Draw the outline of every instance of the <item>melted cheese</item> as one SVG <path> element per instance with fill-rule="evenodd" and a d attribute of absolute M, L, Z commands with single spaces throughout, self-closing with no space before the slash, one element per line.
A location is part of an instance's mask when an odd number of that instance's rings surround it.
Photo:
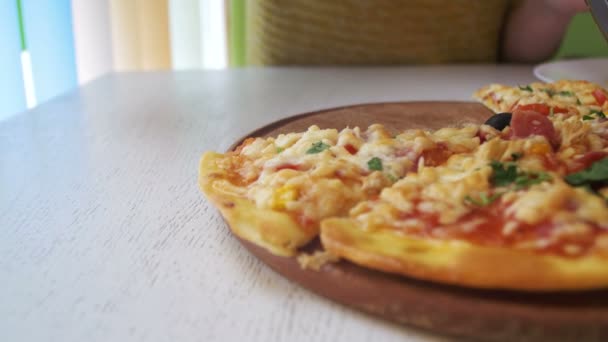
<path fill-rule="evenodd" d="M 427 214 L 437 216 L 439 226 L 449 227 L 455 223 L 460 230 L 475 230 L 483 221 L 476 220 L 462 222 L 463 217 L 475 210 L 475 206 L 466 201 L 467 196 L 477 198 L 481 194 L 504 193 L 499 199 L 506 207 L 504 218 L 507 220 L 503 230 L 505 236 L 513 234 L 520 223 L 535 225 L 544 222 L 553 222 L 558 233 L 563 226 L 578 227 L 585 227 L 591 224 L 608 229 L 608 211 L 605 203 L 601 198 L 582 189 L 572 187 L 563 182 L 560 173 L 549 172 L 551 180 L 531 186 L 527 189 L 498 188 L 490 183 L 492 169 L 489 165 L 490 161 L 512 162 L 512 153 L 524 155 L 517 162 L 518 169 L 522 172 L 544 172 L 543 154 L 535 153 L 538 145 L 547 144 L 545 137 L 538 136 L 527 139 L 509 140 L 493 139 L 483 144 L 473 153 L 453 155 L 444 166 L 432 167 L 424 167 L 417 173 L 411 173 L 391 187 L 383 190 L 379 200 L 360 205 L 351 211 L 351 217 L 357 218 L 367 229 L 374 230 L 389 226 L 402 226 L 402 217 L 407 217 L 407 227 L 420 227 L 426 224 L 423 216 Z"/>
<path fill-rule="evenodd" d="M 381 125 L 373 125 L 364 131 L 356 127 L 340 130 L 312 126 L 306 131 L 279 135 L 275 138 L 250 138 L 234 152 L 212 158 L 219 171 L 210 173 L 205 181 L 207 188 L 220 188 L 223 193 L 240 199 L 264 213 L 281 213 L 283 220 L 306 232 L 297 239 L 279 239 L 282 243 L 293 247 L 318 233 L 319 222 L 328 218 L 349 216 L 367 232 L 393 231 L 397 235 L 428 230 L 433 238 L 450 239 L 454 231 L 465 234 L 488 228 L 489 218 L 470 215 L 480 208 L 477 202 L 495 200 L 500 217 L 500 234 L 505 237 L 515 237 L 527 226 L 549 224 L 554 228 L 548 236 L 516 242 L 516 248 L 532 249 L 547 248 L 563 240 L 561 247 L 566 254 L 579 255 L 584 249 L 576 241 L 592 235 L 597 228 L 608 229 L 608 212 L 605 199 L 568 185 L 562 179 L 570 170 L 580 169 L 580 161 L 593 152 L 608 152 L 608 121 L 597 118 L 584 118 L 593 110 L 608 110 L 608 101 L 600 107 L 592 93 L 600 87 L 587 82 L 559 82 L 552 84 L 532 83 L 529 90 L 495 84 L 483 88 L 474 95 L 495 111 L 509 111 L 517 105 L 540 103 L 556 108 L 566 109 L 568 113 L 549 115 L 559 139 L 557 151 L 543 135 L 507 140 L 509 127 L 501 132 L 488 126 L 469 125 L 459 128 L 446 128 L 435 131 L 407 130 L 395 136 Z M 527 187 L 497 186 L 492 183 L 492 161 L 516 164 L 520 173 L 548 172 L 548 180 Z M 608 249 L 608 240 L 599 239 L 598 248 Z M 598 189 L 601 196 L 608 197 L 608 188 Z M 239 222 L 245 222 L 250 218 L 237 216 Z M 222 179 L 211 179 L 218 174 L 225 175 Z M 260 233 L 268 244 L 270 238 Z M 266 226 L 260 226 L 258 231 L 263 232 Z M 478 136 L 484 136 L 483 145 Z"/>
<path fill-rule="evenodd" d="M 587 81 L 575 81 L 563 80 L 553 83 L 545 83 L 535 82 L 523 87 L 517 86 L 514 87 L 500 84 L 492 84 L 484 87 L 478 90 L 474 93 L 473 97 L 481 102 L 488 107 L 496 112 L 510 112 L 515 106 L 540 103 L 553 107 L 564 109 L 568 111 L 567 115 L 575 115 L 579 117 L 589 114 L 591 110 L 596 110 L 608 112 L 608 101 L 604 102 L 603 105 L 599 105 L 593 95 L 593 91 L 601 91 L 607 93 L 601 86 Z"/>
<path fill-rule="evenodd" d="M 252 164 L 243 168 L 242 173 L 247 175 L 247 179 L 257 179 L 248 186 L 247 196 L 255 202 L 257 207 L 296 212 L 315 221 L 343 212 L 359 201 L 378 193 L 395 181 L 418 167 L 424 167 L 423 153 L 436 149 L 441 149 L 451 153 L 471 152 L 479 146 L 479 140 L 476 136 L 480 126 L 470 125 L 460 128 L 446 128 L 434 132 L 419 130 L 408 130 L 394 137 L 381 125 L 372 125 L 364 133 L 358 128 L 347 128 L 339 132 L 334 129 L 321 129 L 313 125 L 306 132 L 283 134 L 276 138 L 256 139 L 248 142 L 241 150 L 240 155 L 246 158 Z M 381 161 L 382 170 L 370 170 L 369 162 L 375 157 Z M 312 147 L 321 142 L 325 148 L 317 153 L 309 153 Z"/>

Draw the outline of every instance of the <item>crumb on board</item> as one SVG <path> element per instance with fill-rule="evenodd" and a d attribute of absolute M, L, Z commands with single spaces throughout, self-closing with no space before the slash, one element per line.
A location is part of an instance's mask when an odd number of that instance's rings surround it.
<path fill-rule="evenodd" d="M 316 251 L 311 254 L 303 253 L 299 254 L 297 258 L 298 262 L 302 269 L 311 269 L 315 271 L 319 271 L 322 266 L 328 263 L 338 261 L 339 257 L 327 251 Z"/>

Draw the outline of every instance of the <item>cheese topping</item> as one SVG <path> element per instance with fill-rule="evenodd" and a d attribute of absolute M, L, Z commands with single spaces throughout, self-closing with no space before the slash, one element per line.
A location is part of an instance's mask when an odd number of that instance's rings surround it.
<path fill-rule="evenodd" d="M 245 158 L 237 168 L 242 177 L 248 181 L 247 196 L 255 202 L 257 207 L 288 211 L 314 222 L 333 215 L 343 214 L 356 203 L 368 197 L 378 195 L 381 189 L 386 188 L 410 172 L 415 172 L 419 166 L 442 164 L 452 154 L 474 151 L 481 143 L 477 135 L 480 126 L 470 125 L 460 128 L 447 128 L 433 132 L 420 130 L 407 130 L 394 137 L 383 126 L 375 124 L 363 132 L 357 127 L 344 129 L 340 131 L 311 126 L 306 132 L 283 134 L 275 138 L 259 138 L 246 141 L 235 157 Z"/>
<path fill-rule="evenodd" d="M 574 236 L 579 240 L 599 229 L 608 229 L 608 210 L 604 199 L 581 188 L 575 188 L 563 181 L 563 170 L 556 166 L 552 171 L 546 167 L 547 154 L 552 154 L 552 148 L 543 136 L 534 136 L 525 139 L 505 140 L 497 137 L 486 142 L 473 152 L 454 155 L 443 165 L 435 167 L 423 167 L 416 173 L 410 173 L 391 187 L 383 190 L 378 201 L 369 201 L 358 205 L 350 211 L 350 216 L 359 220 L 366 229 L 375 230 L 393 227 L 415 234 L 426 229 L 436 238 L 448 238 L 455 233 L 474 234 L 476 230 L 485 230 L 493 219 L 504 237 L 515 236 L 521 228 L 542 225 L 551 225 L 550 235 L 541 239 L 529 236 L 517 242 L 516 247 L 543 249 L 568 241 Z M 572 142 L 579 139 L 584 146 L 589 135 L 589 125 L 567 119 L 562 122 L 562 131 L 569 129 L 572 133 L 565 140 Z M 512 183 L 500 184 L 494 179 L 497 172 L 492 165 L 500 165 L 506 173 L 511 166 L 514 173 Z M 585 249 L 575 242 L 569 243 L 561 252 L 568 254 L 580 254 Z M 563 145 L 557 155 L 576 145 L 568 143 L 572 146 Z M 493 214 L 492 206 L 502 208 Z"/>
<path fill-rule="evenodd" d="M 557 112 L 562 112 L 568 115 L 574 115 L 581 118 L 586 115 L 590 115 L 593 111 L 608 112 L 608 101 L 602 101 L 608 94 L 601 86 L 587 81 L 560 81 L 553 83 L 543 83 L 537 82 L 524 86 L 518 86 L 514 87 L 498 84 L 491 84 L 480 89 L 474 93 L 474 97 L 488 107 L 496 112 L 511 112 L 515 107 L 528 105 L 541 104 L 547 106 L 547 110 L 553 109 L 554 114 L 560 114 Z"/>
<path fill-rule="evenodd" d="M 284 212 L 308 232 L 318 232 L 320 221 L 326 218 L 347 215 L 359 221 L 365 230 L 391 230 L 399 234 L 418 234 L 439 239 L 463 239 L 477 242 L 509 244 L 517 248 L 549 250 L 555 248 L 568 255 L 580 255 L 592 248 L 608 248 L 607 237 L 594 247 L 589 242 L 608 233 L 608 186 L 593 184 L 593 193 L 564 180 L 567 176 L 587 168 L 594 162 L 608 157 L 608 121 L 604 117 L 608 110 L 607 93 L 596 84 L 580 82 L 533 83 L 519 88 L 493 84 L 481 89 L 474 95 L 495 111 L 510 111 L 516 108 L 524 108 L 537 113 L 522 123 L 537 127 L 528 131 L 515 124 L 500 131 L 485 125 L 466 125 L 460 128 L 445 128 L 434 131 L 411 129 L 394 135 L 381 125 L 372 125 L 365 130 L 355 127 L 341 130 L 310 127 L 304 132 L 282 134 L 275 138 L 249 138 L 235 150 L 218 159 L 217 165 L 228 174 L 216 186 L 255 203 L 256 208 Z M 542 129 L 550 133 L 540 135 Z"/>

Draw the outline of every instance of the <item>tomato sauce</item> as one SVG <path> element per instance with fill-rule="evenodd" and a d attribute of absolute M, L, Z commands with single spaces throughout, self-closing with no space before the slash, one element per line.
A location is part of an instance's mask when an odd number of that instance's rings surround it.
<path fill-rule="evenodd" d="M 443 240 L 462 240 L 477 245 L 496 247 L 514 247 L 519 249 L 521 244 L 531 244 L 530 251 L 543 254 L 552 254 L 570 257 L 577 257 L 585 254 L 594 246 L 595 240 L 602 232 L 602 228 L 594 225 L 590 234 L 583 234 L 579 236 L 560 237 L 552 241 L 551 236 L 556 227 L 554 223 L 547 221 L 532 225 L 520 222 L 515 230 L 507 234 L 503 232 L 504 226 L 515 218 L 505 216 L 505 205 L 496 202 L 486 207 L 476 207 L 471 212 L 460 219 L 457 223 L 448 225 L 440 225 L 438 215 L 417 211 L 413 213 L 404 214 L 399 216 L 400 220 L 416 218 L 421 220 L 425 223 L 423 229 L 415 230 L 408 230 L 408 235 L 417 236 L 423 238 L 433 238 Z M 570 244 L 578 247 L 576 253 L 569 254 L 565 250 L 565 246 Z M 483 218 L 484 222 L 477 225 L 472 228 L 467 228 L 467 224 Z"/>
<path fill-rule="evenodd" d="M 554 153 L 549 153 L 539 156 L 542 158 L 542 162 L 544 167 L 546 171 L 551 171 L 559 173 L 563 173 L 565 167 L 563 163 L 557 157 Z"/>
<path fill-rule="evenodd" d="M 347 144 L 343 147 L 352 155 L 356 154 L 358 151 L 356 147 L 355 147 L 351 144 Z"/>
<path fill-rule="evenodd" d="M 607 101 L 607 97 L 602 90 L 598 89 L 597 89 L 592 92 L 592 93 L 597 103 L 601 106 Z"/>
<path fill-rule="evenodd" d="M 600 151 L 591 151 L 593 152 L 588 152 L 579 157 L 574 159 L 574 161 L 569 170 L 572 174 L 583 170 L 588 168 L 595 162 L 603 159 L 608 157 L 608 152 Z"/>
<path fill-rule="evenodd" d="M 446 144 L 442 143 L 438 143 L 436 147 L 434 148 L 423 151 L 421 155 L 416 159 L 415 165 L 418 165 L 420 158 L 424 158 L 424 165 L 434 167 L 432 166 L 437 166 L 441 165 L 446 162 L 453 153 L 449 150 Z"/>
<path fill-rule="evenodd" d="M 319 225 L 318 221 L 302 213 L 296 213 L 291 216 L 294 217 L 296 221 L 307 233 L 316 234 L 318 230 Z"/>
<path fill-rule="evenodd" d="M 549 116 L 552 112 L 555 113 L 568 113 L 568 109 L 559 107 L 551 107 L 545 104 L 539 103 L 532 103 L 534 104 L 518 105 L 513 109 L 516 110 L 529 110 L 537 112 L 545 116 Z"/>
<path fill-rule="evenodd" d="M 279 171 L 285 169 L 289 169 L 299 171 L 300 169 L 300 165 L 288 163 L 284 164 L 283 164 L 276 167 L 276 171 Z"/>

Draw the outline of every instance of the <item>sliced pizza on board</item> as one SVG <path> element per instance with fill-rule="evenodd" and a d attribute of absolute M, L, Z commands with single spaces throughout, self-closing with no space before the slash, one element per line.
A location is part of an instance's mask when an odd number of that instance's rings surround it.
<path fill-rule="evenodd" d="M 219 209 L 235 234 L 267 249 L 274 254 L 287 256 L 295 254 L 298 247 L 303 246 L 318 235 L 320 221 L 329 217 L 346 215 L 353 206 L 364 200 L 377 197 L 382 189 L 389 186 L 409 172 L 426 165 L 440 165 L 452 154 L 471 151 L 477 148 L 480 142 L 478 136 L 479 126 L 471 125 L 460 128 L 448 128 L 431 132 L 420 130 L 410 130 L 393 137 L 382 125 L 372 125 L 365 131 L 355 128 L 346 128 L 341 131 L 334 129 L 321 129 L 313 125 L 305 132 L 284 134 L 274 138 L 248 138 L 235 151 L 222 154 L 211 152 L 205 153 L 201 161 L 199 182 L 203 191 Z"/>
<path fill-rule="evenodd" d="M 608 171 L 608 158 L 592 163 L 585 171 L 566 176 L 557 168 L 547 167 L 545 155 L 538 153 L 538 146 L 547 145 L 545 137 L 533 136 L 525 139 L 504 140 L 498 137 L 485 142 L 475 153 L 455 155 L 444 165 L 436 167 L 424 167 L 416 173 L 411 173 L 391 187 L 383 190 L 379 198 L 362 202 L 351 210 L 348 218 L 330 218 L 322 222 L 321 239 L 324 248 L 333 254 L 363 266 L 421 279 L 469 287 L 526 290 L 578 290 L 608 286 L 608 208 L 605 196 L 580 186 L 583 182 L 582 178 Z"/>
<path fill-rule="evenodd" d="M 268 138 L 247 138 L 233 151 L 224 154 L 209 152 L 202 157 L 199 180 L 202 190 L 218 208 L 236 235 L 280 256 L 292 256 L 319 235 L 325 254 L 318 258 L 323 262 L 339 257 L 365 267 L 426 280 L 469 287 L 534 291 L 594 289 L 608 286 L 608 129 L 606 91 L 591 83 L 579 81 L 562 81 L 551 84 L 535 83 L 519 87 L 491 85 L 478 90 L 474 96 L 496 112 L 485 124 L 435 130 L 407 130 L 393 136 L 382 125 L 373 125 L 363 132 L 360 128 L 322 129 L 313 125 L 306 132 L 295 132 Z M 306 263 L 314 264 L 314 254 Z"/>
<path fill-rule="evenodd" d="M 589 120 L 604 117 L 603 113 L 608 113 L 608 92 L 600 86 L 591 82 L 583 81 L 562 80 L 554 83 L 547 83 L 535 82 L 527 85 L 513 86 L 498 84 L 491 84 L 483 87 L 474 93 L 473 97 L 497 113 L 506 112 L 511 112 L 517 109 L 533 110 L 545 115 L 559 114 L 576 115 Z"/>

